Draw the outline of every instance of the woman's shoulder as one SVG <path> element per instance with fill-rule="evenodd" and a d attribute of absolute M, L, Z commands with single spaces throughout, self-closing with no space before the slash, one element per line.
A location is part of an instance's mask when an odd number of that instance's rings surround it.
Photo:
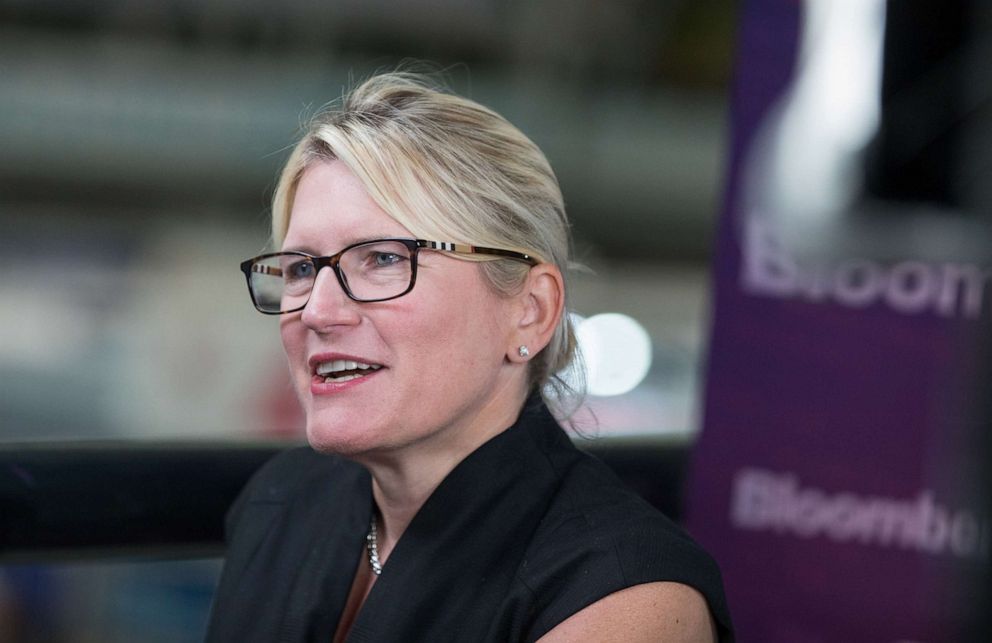
<path fill-rule="evenodd" d="M 624 576 L 636 577 L 643 568 L 677 568 L 680 560 L 685 559 L 696 569 L 698 565 L 716 567 L 711 558 L 684 529 L 647 502 L 615 476 L 608 466 L 591 456 L 581 454 L 561 476 L 560 483 L 533 542 L 534 553 L 560 554 L 571 551 L 578 556 L 586 556 L 589 550 L 598 551 L 604 556 L 616 559 Z"/>
<path fill-rule="evenodd" d="M 362 477 L 369 475 L 362 467 L 337 456 L 320 454 L 307 447 L 296 447 L 279 452 L 259 468 L 249 480 L 228 512 L 227 519 L 228 532 L 236 528 L 239 523 L 261 512 L 267 514 L 284 509 L 306 498 L 313 500 L 332 495 L 335 489 L 347 489 L 360 482 Z"/>
<path fill-rule="evenodd" d="M 215 595 L 208 641 L 276 640 L 285 635 L 284 622 L 299 620 L 298 611 L 308 609 L 319 593 L 312 589 L 323 584 L 325 567 L 314 562 L 313 555 L 326 562 L 343 541 L 341 535 L 354 532 L 356 524 L 354 515 L 369 510 L 370 488 L 365 470 L 338 457 L 320 455 L 307 448 L 295 448 L 275 455 L 259 469 L 249 481 L 227 514 L 225 564 Z M 357 530 L 363 536 L 367 518 L 357 518 Z M 252 618 L 246 621 L 243 615 L 252 612 Z"/>
<path fill-rule="evenodd" d="M 704 597 L 695 589 L 683 584 L 671 582 L 654 582 L 629 587 L 609 595 L 582 609 L 557 625 L 539 639 L 539 643 L 559 643 L 598 642 L 608 640 L 641 641 L 677 641 L 685 643 L 714 643 L 722 638 Z"/>
<path fill-rule="evenodd" d="M 645 583 L 673 582 L 689 586 L 702 594 L 721 629 L 729 630 L 730 625 L 719 569 L 712 557 L 691 538 L 680 526 L 649 504 L 617 478 L 604 463 L 587 454 L 574 454 L 568 467 L 561 470 L 560 484 L 536 533 L 520 572 L 521 579 L 544 603 L 542 627 L 547 631 L 576 612 L 616 592 Z"/>

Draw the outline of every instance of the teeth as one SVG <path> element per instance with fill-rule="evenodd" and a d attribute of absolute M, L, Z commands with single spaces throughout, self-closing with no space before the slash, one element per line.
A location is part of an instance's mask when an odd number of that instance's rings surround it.
<path fill-rule="evenodd" d="M 339 359 L 318 364 L 316 370 L 316 374 L 324 376 L 337 372 L 352 370 L 377 370 L 381 368 L 381 365 L 370 364 L 348 360 L 343 360 Z M 337 381 L 347 381 L 343 378 L 338 378 Z"/>

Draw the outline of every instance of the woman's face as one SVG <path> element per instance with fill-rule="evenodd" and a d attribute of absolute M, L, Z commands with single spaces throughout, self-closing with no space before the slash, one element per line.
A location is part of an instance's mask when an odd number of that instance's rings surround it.
<path fill-rule="evenodd" d="M 281 335 L 295 386 L 306 414 L 308 439 L 315 449 L 352 455 L 393 450 L 430 441 L 457 443 L 471 428 L 514 417 L 524 394 L 525 373 L 505 358 L 513 342 L 514 299 L 499 297 L 485 283 L 478 265 L 433 251 L 420 251 L 415 289 L 400 298 L 378 303 L 359 303 L 347 298 L 331 269 L 320 270 L 305 310 L 281 317 Z M 306 170 L 298 185 L 283 249 L 328 256 L 355 242 L 386 237 L 414 236 L 389 216 L 370 197 L 359 180 L 339 161 L 316 163 Z M 317 368 L 337 360 L 358 362 L 360 377 L 335 382 L 317 374 Z"/>

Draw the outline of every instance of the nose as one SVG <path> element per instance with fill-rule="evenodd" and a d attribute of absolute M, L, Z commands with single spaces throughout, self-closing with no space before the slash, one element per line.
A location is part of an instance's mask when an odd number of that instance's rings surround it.
<path fill-rule="evenodd" d="M 301 314 L 301 319 L 306 326 L 318 332 L 324 332 L 336 326 L 356 325 L 361 320 L 357 309 L 358 303 L 349 298 L 345 292 L 334 270 L 328 266 L 318 272 L 313 285 L 309 299 Z"/>

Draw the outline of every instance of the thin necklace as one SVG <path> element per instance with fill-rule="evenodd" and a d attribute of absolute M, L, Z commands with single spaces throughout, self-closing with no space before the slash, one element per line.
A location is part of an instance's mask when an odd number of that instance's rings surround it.
<path fill-rule="evenodd" d="M 382 570 L 382 566 L 379 557 L 377 542 L 377 524 L 375 512 L 373 512 L 369 532 L 366 538 L 369 562 L 372 572 L 377 576 L 381 574 Z"/>

